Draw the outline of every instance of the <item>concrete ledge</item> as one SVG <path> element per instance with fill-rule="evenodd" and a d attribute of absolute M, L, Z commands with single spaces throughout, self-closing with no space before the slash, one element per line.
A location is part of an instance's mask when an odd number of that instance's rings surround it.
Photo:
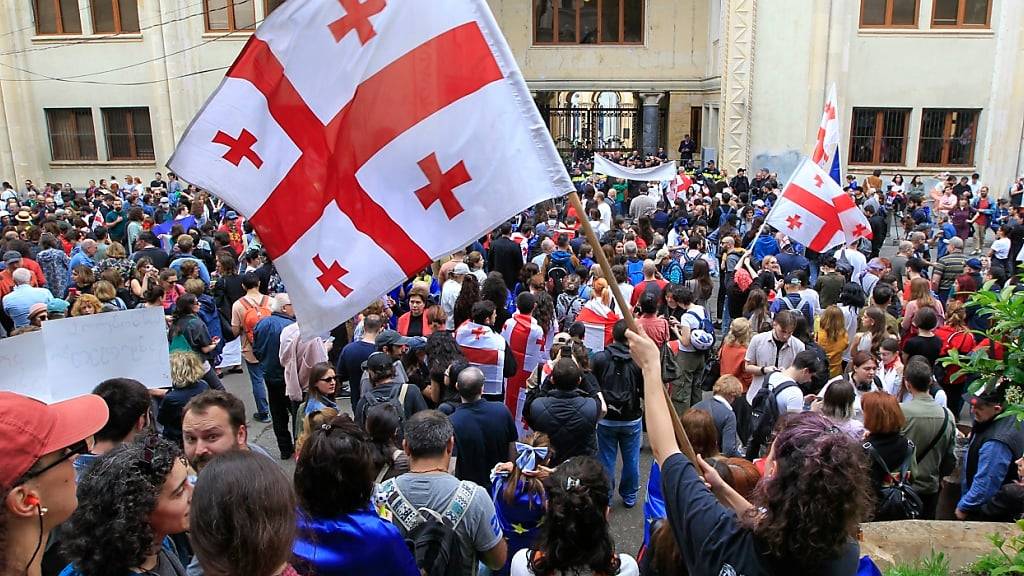
<path fill-rule="evenodd" d="M 883 571 L 899 562 L 909 562 L 929 555 L 933 549 L 944 553 L 949 560 L 951 573 L 973 562 L 980 556 L 993 550 L 988 535 L 995 533 L 1010 536 L 1020 531 L 1015 524 L 978 522 L 933 521 L 909 521 L 881 522 L 861 524 L 862 535 L 861 554 L 870 556 Z"/>

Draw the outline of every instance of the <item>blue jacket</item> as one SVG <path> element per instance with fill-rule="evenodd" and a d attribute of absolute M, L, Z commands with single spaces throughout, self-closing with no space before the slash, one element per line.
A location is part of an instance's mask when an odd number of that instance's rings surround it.
<path fill-rule="evenodd" d="M 261 319 L 256 325 L 253 331 L 254 335 L 253 352 L 264 370 L 264 379 L 284 383 L 284 370 L 279 358 L 280 346 L 280 337 L 284 328 L 294 323 L 295 319 L 278 312 L 274 312 L 271 316 Z"/>
<path fill-rule="evenodd" d="M 376 576 L 380 574 L 399 576 L 420 576 L 412 555 L 395 525 L 381 519 L 368 507 L 333 519 L 316 519 L 299 514 L 299 533 L 293 547 L 293 554 L 300 561 L 293 563 L 298 567 L 310 566 L 309 573 L 321 576 Z"/>

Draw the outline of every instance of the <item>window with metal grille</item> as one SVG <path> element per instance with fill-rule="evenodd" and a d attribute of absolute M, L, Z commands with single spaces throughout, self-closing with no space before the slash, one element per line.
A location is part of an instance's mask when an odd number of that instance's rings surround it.
<path fill-rule="evenodd" d="M 923 109 L 922 114 L 918 153 L 918 165 L 965 166 L 973 166 L 978 119 L 981 111 L 974 109 Z"/>
<path fill-rule="evenodd" d="M 108 158 L 112 160 L 149 160 L 155 158 L 149 111 L 147 107 L 134 107 L 132 108 L 106 108 L 102 109 Z"/>
<path fill-rule="evenodd" d="M 255 0 L 204 0 L 204 5 L 206 25 L 206 30 L 214 32 L 235 31 L 252 31 L 256 29 Z"/>
<path fill-rule="evenodd" d="M 907 140 L 907 127 L 909 116 L 909 109 L 853 108 L 849 160 L 850 164 L 904 164 Z"/>
<path fill-rule="evenodd" d="M 80 10 L 77 0 L 34 0 L 36 27 L 37 34 L 82 34 Z"/>
<path fill-rule="evenodd" d="M 895 27 L 916 27 L 919 2 L 918 0 L 861 0 L 860 26 L 864 28 Z"/>
<path fill-rule="evenodd" d="M 137 0 L 92 0 L 92 10 L 94 31 L 98 33 L 138 33 L 140 30 L 138 13 Z"/>
<path fill-rule="evenodd" d="M 644 0 L 533 0 L 534 44 L 639 44 L 643 42 Z"/>
<path fill-rule="evenodd" d="M 92 111 L 88 108 L 66 108 L 62 109 L 45 109 L 52 161 L 97 160 L 97 155 L 95 132 L 92 116 Z"/>
<path fill-rule="evenodd" d="M 932 27 L 964 27 L 968 28 L 975 27 L 988 27 L 990 23 L 991 7 L 991 0 L 934 0 L 932 16 Z"/>

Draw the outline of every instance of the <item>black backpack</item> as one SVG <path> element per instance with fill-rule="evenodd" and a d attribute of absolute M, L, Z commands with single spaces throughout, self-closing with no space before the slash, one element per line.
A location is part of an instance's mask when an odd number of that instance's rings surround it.
<path fill-rule="evenodd" d="M 390 391 L 386 392 L 378 388 L 372 389 L 369 394 L 362 396 L 365 400 L 362 411 L 359 415 L 360 421 L 365 422 L 366 415 L 371 408 L 377 405 L 385 403 L 389 403 L 396 407 L 400 420 L 400 429 L 404 429 L 405 412 L 404 403 L 410 385 L 406 383 L 401 385 L 396 389 L 394 386 Z"/>
<path fill-rule="evenodd" d="M 413 555 L 417 566 L 423 576 L 457 576 L 463 574 L 462 538 L 456 530 L 469 508 L 477 485 L 469 481 L 462 481 L 443 511 L 439 512 L 428 508 L 416 508 L 400 491 L 394 478 L 380 484 L 379 497 L 385 501 L 393 523 L 400 527 L 406 543 Z"/>
<path fill-rule="evenodd" d="M 631 358 L 624 358 L 605 352 L 609 358 L 606 367 L 600 377 L 600 387 L 610 414 L 625 415 L 638 417 L 640 411 L 639 384 L 634 378 L 635 374 L 634 365 Z"/>
<path fill-rule="evenodd" d="M 921 500 L 909 483 L 909 470 L 914 453 L 914 443 L 908 440 L 907 452 L 900 466 L 898 474 L 894 475 L 869 440 L 862 445 L 876 465 L 880 466 L 886 473 L 876 505 L 875 514 L 873 521 L 886 521 L 916 519 L 921 515 L 923 505 Z"/>
<path fill-rule="evenodd" d="M 793 387 L 799 388 L 798 384 L 792 380 L 781 383 L 773 391 L 768 388 L 767 376 L 751 403 L 751 437 L 747 445 L 746 458 L 751 461 L 759 457 L 760 449 L 765 445 L 773 430 L 780 415 L 777 400 L 779 394 L 786 389 Z"/>

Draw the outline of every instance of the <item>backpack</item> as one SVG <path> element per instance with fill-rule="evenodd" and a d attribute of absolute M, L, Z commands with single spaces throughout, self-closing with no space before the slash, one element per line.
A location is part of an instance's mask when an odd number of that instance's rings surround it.
<path fill-rule="evenodd" d="M 259 321 L 272 315 L 269 305 L 269 297 L 263 296 L 258 306 L 253 305 L 244 295 L 239 301 L 240 301 L 245 309 L 243 315 L 242 323 L 248 342 L 252 343 L 255 341 L 254 330 Z"/>
<path fill-rule="evenodd" d="M 685 272 L 677 261 L 671 260 L 664 268 L 662 272 L 664 279 L 670 282 L 680 283 L 685 280 Z M 678 281 L 673 280 L 676 274 L 678 274 Z"/>
<path fill-rule="evenodd" d="M 624 358 L 606 352 L 608 358 L 608 362 L 604 371 L 600 376 L 601 391 L 607 404 L 609 413 L 634 415 L 640 412 L 639 386 L 643 383 L 637 382 L 634 378 L 634 372 L 631 368 L 632 358 Z"/>
<path fill-rule="evenodd" d="M 559 252 L 548 255 L 548 263 L 546 275 L 551 291 L 560 292 L 562 288 L 564 278 L 574 272 L 572 264 L 572 256 L 567 252 Z"/>
<path fill-rule="evenodd" d="M 687 310 L 684 315 L 691 315 L 699 321 L 699 327 L 691 329 L 691 345 L 695 350 L 702 351 L 710 350 L 714 347 L 716 338 L 714 328 L 706 309 L 704 317 L 700 316 L 692 310 Z"/>
<path fill-rule="evenodd" d="M 575 322 L 577 316 L 585 304 L 585 300 L 578 294 L 575 295 L 563 292 L 557 296 L 556 311 L 556 316 L 559 326 L 562 331 L 567 331 L 570 325 Z"/>
<path fill-rule="evenodd" d="M 638 260 L 634 262 L 626 260 L 626 271 L 629 283 L 634 286 L 635 286 L 644 281 L 643 266 L 643 260 L 638 259 Z"/>
<path fill-rule="evenodd" d="M 865 450 L 876 464 L 886 471 L 886 476 L 883 480 L 876 506 L 873 521 L 882 521 L 916 519 L 922 514 L 922 502 L 909 483 L 909 470 L 914 453 L 914 444 L 909 441 L 906 454 L 900 466 L 898 475 L 893 474 L 869 440 L 863 444 Z"/>
<path fill-rule="evenodd" d="M 690 258 L 688 249 L 681 256 L 683 263 L 682 265 L 683 279 L 688 280 L 692 279 L 693 275 L 693 266 L 695 261 L 703 256 L 702 253 Z"/>
<path fill-rule="evenodd" d="M 392 515 L 393 521 L 403 529 L 403 536 L 409 549 L 413 554 L 417 566 L 423 576 L 455 576 L 463 574 L 462 537 L 456 530 L 469 509 L 477 486 L 469 481 L 461 481 L 450 501 L 440 513 L 428 508 L 416 508 L 400 491 L 394 478 L 380 484 L 380 493 Z"/>
<path fill-rule="evenodd" d="M 809 317 L 804 311 L 805 304 L 808 304 L 802 291 L 801 291 L 798 302 L 794 305 L 788 295 L 781 298 L 781 300 L 786 309 L 792 311 L 796 311 L 804 315 L 807 320 L 809 326 L 814 326 L 813 312 Z"/>
<path fill-rule="evenodd" d="M 761 448 L 770 436 L 780 415 L 778 408 L 777 398 L 781 392 L 792 387 L 800 387 L 795 381 L 791 380 L 781 383 L 773 391 L 768 388 L 767 376 L 765 380 L 755 396 L 751 405 L 751 437 L 747 445 L 747 451 L 746 458 L 751 461 L 758 457 Z"/>
<path fill-rule="evenodd" d="M 379 389 L 372 389 L 369 394 L 362 396 L 366 401 L 360 415 L 363 421 L 365 421 L 365 417 L 370 408 L 379 404 L 390 403 L 396 408 L 400 419 L 400 429 L 404 427 L 405 414 L 404 403 L 408 389 L 410 385 L 406 383 L 401 385 L 397 393 L 394 392 L 394 387 L 388 394 Z"/>

